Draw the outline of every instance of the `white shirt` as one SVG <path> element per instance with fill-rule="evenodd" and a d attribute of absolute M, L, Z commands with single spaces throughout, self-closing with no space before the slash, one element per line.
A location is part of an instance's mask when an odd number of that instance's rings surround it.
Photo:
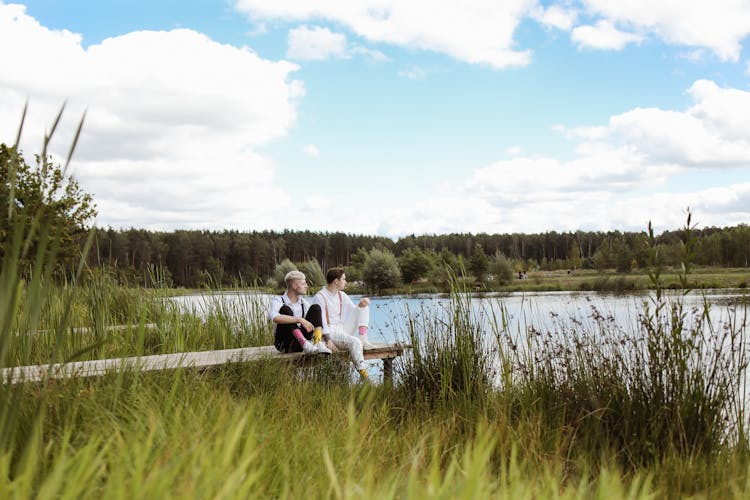
<path fill-rule="evenodd" d="M 303 318 L 305 314 L 309 311 L 310 304 L 303 296 L 298 296 L 297 301 L 292 304 L 286 291 L 283 295 L 279 296 L 277 295 L 272 298 L 269 308 L 269 317 L 272 322 L 274 318 L 280 314 L 280 310 L 283 305 L 286 305 L 290 307 L 292 311 L 292 316 Z M 276 323 L 273 322 L 274 332 L 276 328 Z"/>
<path fill-rule="evenodd" d="M 313 297 L 313 302 L 321 306 L 322 312 L 323 333 L 331 333 L 330 329 L 330 325 L 339 325 L 344 323 L 344 321 L 356 307 L 349 296 L 345 292 L 341 291 L 330 292 L 325 286 Z"/>

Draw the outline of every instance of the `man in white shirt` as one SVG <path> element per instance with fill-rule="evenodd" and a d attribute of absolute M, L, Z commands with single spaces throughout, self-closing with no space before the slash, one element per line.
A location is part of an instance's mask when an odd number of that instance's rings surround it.
<path fill-rule="evenodd" d="M 313 298 L 314 305 L 319 305 L 322 311 L 322 333 L 329 338 L 337 348 L 348 351 L 356 368 L 363 378 L 368 378 L 363 355 L 363 348 L 370 348 L 374 346 L 368 342 L 369 310 L 369 299 L 363 297 L 356 307 L 351 299 L 344 291 L 347 283 L 345 273 L 342 268 L 332 268 L 327 271 L 326 277 L 327 285 L 320 290 Z"/>
<path fill-rule="evenodd" d="M 298 271 L 291 271 L 284 277 L 288 290 L 282 295 L 273 297 L 269 309 L 269 317 L 274 325 L 274 346 L 281 352 L 298 352 L 302 351 L 308 354 L 331 354 L 331 352 L 323 342 L 318 342 L 322 335 L 322 314 L 320 306 L 315 304 L 311 305 L 303 296 L 307 293 L 308 286 L 305 275 Z"/>

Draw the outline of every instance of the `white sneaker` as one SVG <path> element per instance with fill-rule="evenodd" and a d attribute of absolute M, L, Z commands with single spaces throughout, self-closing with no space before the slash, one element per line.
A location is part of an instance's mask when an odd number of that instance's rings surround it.
<path fill-rule="evenodd" d="M 376 347 L 375 345 L 369 342 L 367 333 L 363 335 L 359 335 L 359 338 L 363 346 L 363 349 L 372 349 Z"/>
<path fill-rule="evenodd" d="M 317 354 L 320 350 L 318 348 L 319 344 L 314 344 L 310 341 L 306 341 L 302 346 L 302 351 L 307 355 Z"/>
<path fill-rule="evenodd" d="M 317 353 L 320 354 L 324 354 L 328 355 L 332 354 L 332 352 L 323 340 L 315 345 L 317 349 Z"/>

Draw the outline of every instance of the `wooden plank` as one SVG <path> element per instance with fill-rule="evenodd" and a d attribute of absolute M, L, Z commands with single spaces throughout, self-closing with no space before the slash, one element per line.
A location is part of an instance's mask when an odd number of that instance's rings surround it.
<path fill-rule="evenodd" d="M 36 382 L 49 378 L 58 379 L 62 378 L 99 376 L 111 372 L 122 370 L 150 371 L 183 368 L 197 368 L 217 366 L 229 363 L 256 361 L 262 359 L 274 359 L 291 362 L 313 362 L 325 357 L 320 355 L 307 356 L 303 353 L 280 353 L 272 346 L 243 348 L 209 351 L 191 352 L 86 361 L 15 367 L 2 369 L 1 375 L 4 384 L 14 384 L 24 382 Z M 364 351 L 364 359 L 392 359 L 402 354 L 407 345 L 397 344 L 375 344 L 375 347 Z"/>
<path fill-rule="evenodd" d="M 102 330 L 106 332 L 122 331 L 137 330 L 142 327 L 145 330 L 151 330 L 159 328 L 155 323 L 145 323 L 142 325 L 115 325 L 106 327 Z M 72 330 L 73 333 L 86 333 L 95 331 L 95 327 L 74 327 Z"/>
<path fill-rule="evenodd" d="M 145 330 L 150 330 L 157 329 L 158 325 L 154 323 L 145 323 L 142 325 L 115 325 L 106 327 L 101 330 L 105 332 L 128 331 L 135 331 L 142 327 Z M 97 331 L 94 327 L 69 327 L 65 330 L 77 334 Z M 52 330 L 36 330 L 34 331 L 29 331 L 24 333 L 32 335 L 55 334 Z"/>

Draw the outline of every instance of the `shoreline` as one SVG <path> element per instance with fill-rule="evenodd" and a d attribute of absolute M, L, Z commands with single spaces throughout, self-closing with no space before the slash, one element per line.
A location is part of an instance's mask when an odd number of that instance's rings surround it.
<path fill-rule="evenodd" d="M 516 278 L 506 283 L 487 281 L 480 283 L 471 278 L 459 278 L 455 284 L 422 282 L 407 284 L 394 288 L 381 290 L 375 293 L 362 287 L 351 285 L 346 289 L 349 295 L 386 296 L 436 294 L 448 294 L 457 289 L 479 294 L 492 293 L 536 292 L 633 292 L 653 290 L 656 288 L 646 272 L 618 273 L 611 271 L 604 272 L 585 270 L 569 273 L 564 270 L 558 271 L 533 271 L 528 273 L 528 279 L 520 280 Z M 750 268 L 699 268 L 691 270 L 688 279 L 691 289 L 698 290 L 714 289 L 745 290 L 750 286 Z M 169 291 L 170 295 L 188 295 L 207 292 L 231 292 L 255 290 L 259 293 L 276 294 L 282 291 L 262 286 L 253 287 L 183 288 L 173 288 L 153 289 Z M 679 274 L 674 270 L 666 270 L 661 275 L 662 289 L 681 289 Z"/>

